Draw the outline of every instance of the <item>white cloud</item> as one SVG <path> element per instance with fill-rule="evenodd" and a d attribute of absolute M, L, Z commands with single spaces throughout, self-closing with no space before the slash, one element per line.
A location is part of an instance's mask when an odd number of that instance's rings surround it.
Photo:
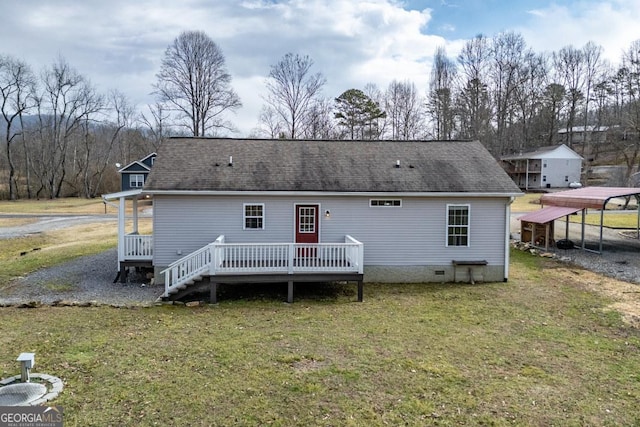
<path fill-rule="evenodd" d="M 533 19 L 524 27 L 517 28 L 523 35 L 534 50 L 551 52 L 568 45 L 579 48 L 591 41 L 604 48 L 603 57 L 615 64 L 619 63 L 622 52 L 628 48 L 633 40 L 640 39 L 638 24 L 640 20 L 640 2 L 636 0 L 610 0 L 608 1 L 579 1 L 568 6 L 555 4 L 548 7 L 529 11 Z"/>

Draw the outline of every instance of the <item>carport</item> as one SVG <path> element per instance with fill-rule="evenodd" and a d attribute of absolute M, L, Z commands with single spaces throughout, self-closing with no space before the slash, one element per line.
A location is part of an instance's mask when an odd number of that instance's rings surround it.
<path fill-rule="evenodd" d="M 582 211 L 581 232 L 581 249 L 602 254 L 604 212 L 608 203 L 613 199 L 635 197 L 637 203 L 638 215 L 636 226 L 636 238 L 640 238 L 640 188 L 614 187 L 584 187 L 584 188 L 545 194 L 540 199 L 543 209 L 518 218 L 523 224 L 528 223 L 533 225 L 531 243 L 535 244 L 536 231 L 541 231 L 535 226 L 538 224 L 543 226 L 544 234 L 545 248 L 548 249 L 552 234 L 552 224 L 554 220 L 566 215 L 566 237 L 568 241 L 569 231 L 569 220 L 568 216 L 577 212 Z M 588 209 L 596 209 L 600 211 L 599 246 L 596 252 L 585 247 L 585 217 Z"/>

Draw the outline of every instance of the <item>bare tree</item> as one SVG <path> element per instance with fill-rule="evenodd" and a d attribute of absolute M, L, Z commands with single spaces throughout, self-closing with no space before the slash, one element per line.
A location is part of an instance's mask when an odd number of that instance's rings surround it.
<path fill-rule="evenodd" d="M 488 39 L 482 35 L 478 35 L 472 39 L 466 42 L 458 57 L 459 83 L 460 87 L 458 94 L 456 105 L 458 117 L 460 137 L 479 140 L 488 146 L 492 135 L 491 122 L 492 114 L 488 83 L 488 71 L 490 60 L 490 48 Z"/>
<path fill-rule="evenodd" d="M 385 107 L 388 129 L 391 133 L 390 137 L 394 140 L 413 140 L 421 137 L 424 129 L 424 120 L 423 102 L 420 98 L 414 83 L 408 81 L 400 82 L 394 80 L 389 85 L 385 94 Z"/>
<path fill-rule="evenodd" d="M 333 106 L 330 99 L 318 98 L 314 102 L 310 108 L 308 123 L 302 136 L 306 139 L 320 139 L 325 140 L 337 138 L 333 117 Z"/>
<path fill-rule="evenodd" d="M 258 120 L 258 125 L 252 130 L 251 135 L 254 137 L 265 137 L 271 139 L 282 138 L 284 134 L 284 125 L 279 116 L 271 106 L 264 106 L 263 104 Z"/>
<path fill-rule="evenodd" d="M 439 140 L 448 140 L 452 138 L 454 127 L 454 82 L 456 74 L 456 68 L 454 63 L 447 56 L 444 47 L 438 47 L 435 54 L 430 78 L 428 102 L 428 112 L 434 125 L 435 131 L 435 138 Z"/>
<path fill-rule="evenodd" d="M 44 70 L 41 78 L 43 89 L 36 99 L 36 104 L 38 119 L 38 133 L 40 145 L 39 157 L 34 171 L 40 179 L 40 187 L 36 195 L 44 191 L 48 198 L 60 197 L 62 186 L 68 172 L 67 165 L 69 158 L 68 148 L 83 122 L 102 110 L 103 106 L 102 98 L 84 77 L 71 67 L 63 58 L 59 58 L 51 67 Z"/>
<path fill-rule="evenodd" d="M 268 93 L 265 99 L 267 103 L 278 115 L 286 127 L 287 137 L 294 139 L 304 134 L 306 128 L 310 124 L 312 107 L 319 96 L 326 80 L 321 73 L 311 74 L 310 70 L 314 63 L 309 56 L 301 56 L 297 54 L 287 53 L 278 63 L 272 66 L 266 82 Z"/>
<path fill-rule="evenodd" d="M 543 140 L 544 126 L 539 119 L 544 96 L 544 89 L 547 78 L 547 61 L 544 55 L 537 54 L 532 51 L 527 51 L 523 59 L 522 67 L 519 68 L 519 76 L 518 80 L 522 83 L 515 88 L 515 110 L 516 121 L 514 130 L 511 134 L 516 136 L 510 148 L 514 151 L 527 150 L 540 146 Z"/>
<path fill-rule="evenodd" d="M 584 138 L 582 148 L 582 154 L 583 154 L 589 142 L 586 138 L 587 134 L 586 130 L 588 126 L 590 113 L 589 106 L 591 99 L 591 91 L 596 83 L 595 80 L 603 65 L 601 58 L 603 48 L 590 41 L 582 48 L 585 65 L 585 95 L 583 124 L 585 131 L 583 134 Z"/>
<path fill-rule="evenodd" d="M 622 156 L 627 167 L 625 177 L 628 180 L 632 173 L 639 168 L 640 154 L 640 39 L 631 43 L 631 46 L 623 53 L 622 64 L 618 76 L 622 81 L 622 88 L 626 97 L 627 101 L 623 104 L 621 118 L 622 118 L 623 134 L 618 137 L 614 142 L 618 151 Z"/>
<path fill-rule="evenodd" d="M 148 114 L 141 113 L 139 117 L 139 121 L 144 128 L 144 134 L 151 142 L 153 151 L 157 151 L 167 137 L 171 135 L 171 130 L 168 124 L 169 120 L 169 115 L 166 106 L 159 102 L 158 102 L 153 105 L 148 105 Z"/>
<path fill-rule="evenodd" d="M 544 88 L 541 99 L 540 120 L 547 126 L 543 128 L 543 135 L 547 144 L 551 146 L 557 133 L 560 121 L 560 116 L 564 107 L 565 99 L 565 89 L 563 85 L 556 83 L 549 83 Z"/>
<path fill-rule="evenodd" d="M 9 169 L 8 185 L 9 191 L 9 200 L 15 200 L 18 196 L 18 188 L 16 180 L 16 167 L 13 156 L 13 150 L 14 140 L 24 132 L 22 120 L 22 116 L 31 106 L 31 95 L 35 82 L 35 78 L 29 66 L 22 61 L 8 56 L 0 56 L 0 111 L 4 120 L 4 141 L 6 145 L 6 153 Z"/>
<path fill-rule="evenodd" d="M 568 145 L 572 148 L 574 144 L 573 137 L 574 131 L 577 121 L 577 114 L 581 103 L 585 97 L 583 92 L 585 83 L 585 61 L 583 51 L 571 46 L 567 46 L 553 53 L 553 60 L 555 71 L 560 75 L 561 83 L 565 87 L 567 100 L 567 106 L 568 110 L 566 124 L 568 140 Z"/>
<path fill-rule="evenodd" d="M 166 50 L 154 89 L 160 101 L 169 104 L 187 122 L 181 123 L 195 136 L 204 136 L 208 133 L 223 129 L 233 130 L 234 126 L 223 117 L 227 111 L 234 111 L 242 105 L 238 96 L 230 86 L 231 77 L 226 68 L 224 55 L 218 45 L 202 31 L 185 31 L 180 34 Z"/>
<path fill-rule="evenodd" d="M 496 145 L 493 149 L 494 155 L 501 155 L 510 150 L 509 144 L 512 139 L 510 133 L 510 128 L 515 119 L 514 112 L 516 99 L 515 95 L 518 87 L 523 84 L 527 76 L 521 69 L 528 51 L 523 36 L 513 32 L 505 32 L 493 37 L 491 46 L 492 60 L 490 71 L 492 99 L 495 113 L 495 135 Z"/>
<path fill-rule="evenodd" d="M 91 129 L 91 120 L 86 117 L 83 122 L 83 148 L 82 187 L 82 192 L 85 198 L 95 197 L 101 187 L 106 171 L 111 167 L 114 147 L 125 144 L 130 145 L 131 141 L 121 136 L 128 130 L 132 128 L 134 110 L 126 96 L 117 90 L 113 90 L 109 93 L 107 101 L 112 114 L 109 120 L 101 124 L 100 129 Z"/>

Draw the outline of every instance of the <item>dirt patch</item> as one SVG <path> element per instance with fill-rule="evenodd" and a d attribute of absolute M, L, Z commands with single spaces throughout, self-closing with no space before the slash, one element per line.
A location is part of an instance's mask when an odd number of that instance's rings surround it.
<path fill-rule="evenodd" d="M 640 288 L 638 285 L 614 279 L 577 267 L 573 267 L 569 268 L 560 266 L 554 269 L 554 273 L 558 275 L 558 279 L 570 283 L 574 283 L 592 292 L 595 292 L 613 301 L 609 308 L 617 311 L 621 313 L 625 322 L 630 325 L 640 329 Z"/>

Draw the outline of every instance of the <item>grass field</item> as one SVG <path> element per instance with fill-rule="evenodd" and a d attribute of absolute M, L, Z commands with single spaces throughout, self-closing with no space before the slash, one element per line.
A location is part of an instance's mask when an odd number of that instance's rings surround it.
<path fill-rule="evenodd" d="M 50 214 L 105 214 L 105 205 L 101 199 L 67 198 L 61 198 L 52 200 L 28 200 L 6 201 L 0 201 L 0 213 L 11 213 Z M 116 208 L 107 205 L 107 213 L 117 213 Z"/>
<path fill-rule="evenodd" d="M 80 198 L 62 198 L 51 200 L 32 200 L 0 201 L 0 214 L 76 214 L 80 215 L 95 214 L 117 214 L 117 208 L 112 205 L 103 203 L 101 198 L 88 199 Z M 151 201 L 141 200 L 138 205 L 142 209 L 151 206 Z M 128 207 L 130 211 L 131 204 L 129 202 Z"/>
<path fill-rule="evenodd" d="M 132 309 L 48 307 L 36 309 L 0 308 L 0 369 L 3 377 L 18 374 L 15 358 L 22 351 L 36 352 L 36 371 L 63 377 L 66 387 L 54 403 L 65 407 L 65 425 L 194 425 L 416 425 L 637 425 L 640 421 L 637 403 L 640 396 L 640 331 L 625 324 L 618 313 L 610 309 L 610 301 L 586 289 L 586 284 L 600 280 L 598 276 L 582 270 L 574 270 L 518 252 L 514 254 L 511 282 L 476 285 L 366 285 L 364 303 L 353 302 L 355 289 L 336 287 L 331 292 L 309 291 L 292 305 L 282 304 L 283 288 L 278 293 L 262 292 L 259 297 L 227 299 L 216 306 L 192 308 L 170 306 Z"/>
<path fill-rule="evenodd" d="M 637 227 L 638 216 L 637 212 L 632 211 L 623 213 L 619 212 L 609 212 L 605 211 L 603 222 L 604 226 L 612 228 L 633 229 Z M 601 217 L 600 213 L 588 213 L 585 217 L 585 222 L 586 224 L 599 226 L 601 221 Z M 582 214 L 572 215 L 569 217 L 570 222 L 581 223 L 582 221 Z M 563 218 L 559 220 L 565 220 Z"/>
<path fill-rule="evenodd" d="M 538 193 L 527 193 L 520 197 L 516 197 L 511 206 L 511 210 L 513 213 L 528 212 L 537 210 L 541 208 L 539 201 L 542 194 Z"/>

